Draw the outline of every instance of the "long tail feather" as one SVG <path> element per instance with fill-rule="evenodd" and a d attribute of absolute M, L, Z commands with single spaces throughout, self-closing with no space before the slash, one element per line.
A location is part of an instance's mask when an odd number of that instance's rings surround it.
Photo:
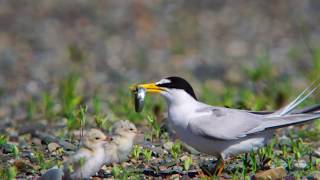
<path fill-rule="evenodd" d="M 313 113 L 309 114 L 296 114 L 288 115 L 281 117 L 275 117 L 269 118 L 264 122 L 263 127 L 266 129 L 271 129 L 284 127 L 303 123 L 320 118 L 320 113 Z"/>
<path fill-rule="evenodd" d="M 275 112 L 270 115 L 271 116 L 283 116 L 289 114 L 291 112 L 306 99 L 316 91 L 320 86 L 320 78 L 319 78 L 316 80 L 308 87 L 301 93 L 300 93 L 296 99 L 295 99 L 290 103 L 286 106 Z"/>

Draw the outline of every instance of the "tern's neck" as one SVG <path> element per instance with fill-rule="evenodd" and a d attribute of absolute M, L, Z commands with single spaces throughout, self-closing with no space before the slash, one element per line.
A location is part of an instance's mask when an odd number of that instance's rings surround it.
<path fill-rule="evenodd" d="M 167 94 L 163 94 L 166 100 L 169 107 L 172 106 L 179 106 L 189 104 L 195 104 L 199 102 L 190 95 L 184 91 L 174 90 L 170 90 L 172 91 L 165 93 Z"/>

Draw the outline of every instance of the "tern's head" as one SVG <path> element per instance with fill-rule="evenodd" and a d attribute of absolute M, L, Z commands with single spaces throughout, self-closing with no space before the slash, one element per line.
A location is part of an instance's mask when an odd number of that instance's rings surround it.
<path fill-rule="evenodd" d="M 136 127 L 134 124 L 127 120 L 119 120 L 121 121 L 117 121 L 112 127 L 112 131 L 113 135 L 118 136 L 124 137 L 132 139 L 136 136 L 137 132 L 137 128 Z"/>
<path fill-rule="evenodd" d="M 107 136 L 101 131 L 97 129 L 92 129 L 88 131 L 87 131 L 84 138 L 84 145 L 90 148 L 94 149 L 100 147 L 108 141 L 111 139 Z"/>
<path fill-rule="evenodd" d="M 184 101 L 188 99 L 197 100 L 197 98 L 191 85 L 184 79 L 180 77 L 167 77 L 155 83 L 143 84 L 137 85 L 144 88 L 145 88 L 147 92 L 154 93 L 159 93 L 166 97 L 166 99 L 170 101 L 170 102 L 175 101 L 182 100 Z"/>

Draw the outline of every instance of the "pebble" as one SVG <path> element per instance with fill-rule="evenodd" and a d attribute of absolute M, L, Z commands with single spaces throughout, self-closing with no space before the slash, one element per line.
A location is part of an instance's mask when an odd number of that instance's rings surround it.
<path fill-rule="evenodd" d="M 276 168 L 260 172 L 258 172 L 255 176 L 254 174 L 254 179 L 258 180 L 262 180 L 277 179 L 283 179 L 287 174 L 286 170 L 282 167 L 277 167 L 279 168 Z"/>
<path fill-rule="evenodd" d="M 320 172 L 315 172 L 313 173 L 312 173 L 306 178 L 316 180 L 320 180 Z"/>
<path fill-rule="evenodd" d="M 160 164 L 159 169 L 161 171 L 163 171 L 167 169 L 167 167 L 165 166 L 161 166 Z"/>
<path fill-rule="evenodd" d="M 297 169 L 303 169 L 307 167 L 307 164 L 305 160 L 300 160 L 294 163 L 294 167 Z"/>
<path fill-rule="evenodd" d="M 42 144 L 40 139 L 38 138 L 32 138 L 32 143 L 36 145 L 41 146 Z"/>
<path fill-rule="evenodd" d="M 178 172 L 182 172 L 183 170 L 184 169 L 180 166 L 175 166 L 171 169 L 177 171 Z"/>
<path fill-rule="evenodd" d="M 180 161 L 182 161 L 182 162 L 189 158 L 190 157 L 186 155 L 182 155 L 184 156 L 180 157 Z"/>
<path fill-rule="evenodd" d="M 319 158 L 320 156 L 320 147 L 319 147 L 314 151 L 314 155 Z"/>
<path fill-rule="evenodd" d="M 171 150 L 172 147 L 174 143 L 170 141 L 167 142 L 163 144 L 163 148 L 168 151 Z"/>
<path fill-rule="evenodd" d="M 279 140 L 279 144 L 282 145 L 290 145 L 291 143 L 291 142 L 290 138 L 285 135 L 284 135 L 280 137 Z"/>
<path fill-rule="evenodd" d="M 77 149 L 77 148 L 78 147 L 73 144 L 66 141 L 61 141 L 63 140 L 59 141 L 59 145 L 60 143 L 62 147 L 63 145 L 64 150 L 69 151 L 73 151 Z"/>
<path fill-rule="evenodd" d="M 12 153 L 14 150 L 14 145 L 10 144 L 3 144 L 2 147 L 2 152 L 5 154 Z"/>
<path fill-rule="evenodd" d="M 30 162 L 35 163 L 37 162 L 37 158 L 35 156 L 33 152 L 29 151 L 23 151 L 22 153 L 22 157 L 24 157 L 28 158 Z"/>
<path fill-rule="evenodd" d="M 58 144 L 53 142 L 48 144 L 48 149 L 50 152 L 54 152 L 55 151 L 59 148 L 62 147 Z"/>
<path fill-rule="evenodd" d="M 15 162 L 14 160 L 14 165 L 17 169 L 19 172 L 23 172 L 24 173 L 28 172 L 32 172 L 34 171 L 34 167 L 31 165 L 21 160 L 16 160 Z"/>

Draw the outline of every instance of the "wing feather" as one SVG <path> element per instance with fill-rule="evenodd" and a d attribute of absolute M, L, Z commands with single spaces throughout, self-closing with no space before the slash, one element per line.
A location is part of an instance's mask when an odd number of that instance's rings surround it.
<path fill-rule="evenodd" d="M 216 107 L 210 107 L 206 108 L 203 108 L 197 111 L 201 115 L 189 121 L 188 127 L 191 132 L 195 135 L 199 135 L 203 137 L 211 139 L 224 140 L 233 140 L 237 139 L 253 134 L 261 132 L 268 129 L 280 128 L 296 124 L 304 123 L 308 121 L 320 118 L 320 113 L 298 114 L 292 114 L 279 117 L 272 117 L 265 115 L 260 115 L 251 113 L 244 111 L 233 109 L 224 108 Z"/>

